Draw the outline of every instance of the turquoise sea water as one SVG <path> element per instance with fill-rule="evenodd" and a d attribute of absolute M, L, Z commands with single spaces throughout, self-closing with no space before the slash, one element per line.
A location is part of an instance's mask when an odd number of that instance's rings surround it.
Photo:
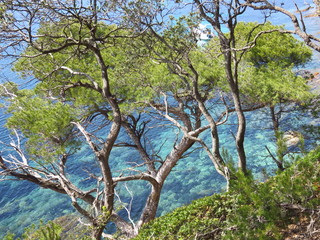
<path fill-rule="evenodd" d="M 0 181 L 0 237 L 4 235 L 9 231 L 20 234 L 24 228 L 41 219 L 45 221 L 70 213 L 75 212 L 72 208 L 68 197 L 53 192 L 49 190 L 39 188 L 33 184 L 26 182 L 12 181 L 8 182 Z M 216 173 L 211 162 L 203 151 L 196 151 L 187 158 L 180 160 L 178 164 L 168 178 L 164 186 L 158 213 L 159 216 L 177 207 L 188 203 L 194 199 L 209 195 L 213 193 L 222 191 L 225 187 L 224 179 Z M 271 140 L 273 134 L 270 128 L 270 122 L 263 111 L 257 111 L 254 113 L 247 114 L 248 124 L 248 129 L 246 135 L 246 146 L 248 158 L 248 166 L 259 180 L 264 180 L 260 169 L 265 168 L 270 174 L 277 168 L 270 159 L 264 147 L 265 145 L 274 150 L 274 146 Z M 77 180 L 79 185 L 84 186 L 89 186 L 90 182 L 82 181 L 84 173 L 81 167 L 87 166 L 91 162 L 92 156 L 89 148 L 83 148 L 74 159 L 81 164 L 76 166 L 69 164 L 69 169 Z M 149 133 L 149 138 L 153 140 L 153 146 L 163 146 L 163 156 L 170 148 L 174 139 L 173 130 L 169 129 L 156 132 L 151 129 Z M 133 207 L 133 216 L 143 208 L 143 199 L 149 188 L 145 183 L 141 181 L 129 186 L 129 189 L 136 193 L 134 198 Z M 227 125 L 221 126 L 219 130 L 221 142 L 224 148 L 229 149 L 234 149 L 234 142 L 230 132 L 235 130 L 235 118 L 233 115 Z M 299 130 L 301 124 L 313 121 L 307 114 L 296 114 L 285 115 L 282 121 L 286 123 L 287 128 L 293 130 Z M 121 149 L 116 149 L 113 153 L 112 162 L 112 166 L 115 170 L 121 168 L 128 160 L 132 161 L 132 155 L 130 151 L 123 152 Z M 320 58 L 318 53 L 307 67 L 310 69 L 316 69 L 320 67 Z M 2 141 L 9 142 L 8 133 L 2 126 L 0 129 L 0 138 Z M 319 31 L 318 26 L 320 26 L 319 20 L 310 18 L 312 31 Z M 4 125 L 6 118 L 4 112 L 0 108 L 0 126 Z M 285 24 L 287 20 L 281 17 L 274 17 L 273 21 L 280 24 Z M 121 195 L 125 201 L 131 196 L 121 187 Z M 16 78 L 16 75 L 10 73 L 11 78 Z M 234 152 L 230 151 L 231 155 L 235 156 Z M 256 16 L 251 20 L 257 20 Z M 163 144 L 165 139 L 168 140 Z M 249 21 L 252 19 L 244 19 Z"/>

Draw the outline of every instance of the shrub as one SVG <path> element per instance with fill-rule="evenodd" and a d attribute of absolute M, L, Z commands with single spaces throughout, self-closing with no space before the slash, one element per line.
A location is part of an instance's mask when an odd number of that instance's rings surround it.
<path fill-rule="evenodd" d="M 307 155 L 306 157 L 298 159 L 292 166 L 263 183 L 256 182 L 251 176 L 245 176 L 238 172 L 237 179 L 233 182 L 229 193 L 217 194 L 194 201 L 189 205 L 181 207 L 166 215 L 158 218 L 144 226 L 135 240 L 156 239 L 184 239 L 209 239 L 240 240 L 244 239 L 248 240 L 269 239 L 282 239 L 282 230 L 293 220 L 292 216 L 297 215 L 297 209 L 308 210 L 312 211 L 320 205 L 320 147 Z"/>

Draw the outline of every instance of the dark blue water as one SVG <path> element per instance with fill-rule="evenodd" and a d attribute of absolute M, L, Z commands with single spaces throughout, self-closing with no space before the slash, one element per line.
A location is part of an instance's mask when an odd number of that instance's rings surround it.
<path fill-rule="evenodd" d="M 0 237 L 4 235 L 9 231 L 20 234 L 24 228 L 41 219 L 45 221 L 73 212 L 68 197 L 53 192 L 49 190 L 39 188 L 33 184 L 27 182 L 11 181 L 0 181 Z M 158 213 L 161 215 L 192 200 L 221 191 L 225 188 L 225 183 L 222 177 L 216 173 L 211 162 L 204 151 L 196 151 L 188 157 L 181 160 L 169 176 L 164 186 Z M 246 135 L 246 146 L 248 158 L 248 166 L 258 179 L 264 179 L 260 169 L 264 168 L 271 173 L 276 167 L 270 159 L 264 147 L 266 145 L 271 149 L 275 149 L 272 139 L 273 133 L 270 129 L 271 125 L 263 111 L 247 114 L 248 122 L 248 129 Z M 90 150 L 84 147 L 74 158 L 77 164 L 68 164 L 69 170 L 79 186 L 88 188 L 92 182 L 84 180 L 86 174 L 83 170 L 83 166 L 94 170 L 96 165 L 92 164 L 92 155 Z M 162 129 L 160 133 L 150 128 L 149 137 L 153 142 L 153 146 L 163 146 L 160 155 L 164 156 L 172 146 L 175 139 L 174 129 Z M 143 207 L 143 199 L 149 188 L 143 181 L 128 184 L 129 189 L 135 193 L 133 204 L 133 215 L 139 213 Z M 112 154 L 111 163 L 116 176 L 118 170 L 126 166 L 127 162 L 134 160 L 132 152 L 121 149 L 115 149 Z M 234 131 L 236 118 L 232 116 L 228 124 L 219 128 L 221 142 L 225 149 L 234 149 L 234 142 L 230 131 Z M 289 129 L 298 130 L 303 122 L 310 122 L 310 116 L 306 115 L 292 114 L 283 118 Z M 0 141 L 9 142 L 8 131 L 2 127 L 5 123 L 6 115 L 0 107 Z M 308 18 L 308 26 L 312 32 L 319 31 L 320 21 L 315 18 Z M 320 54 L 315 54 L 312 61 L 306 68 L 313 69 L 318 69 L 320 65 Z M 278 14 L 272 18 L 273 23 L 290 25 L 288 19 Z M 262 18 L 259 12 L 253 11 L 251 15 L 242 20 L 249 21 L 258 21 Z M 130 194 L 123 187 L 119 191 L 123 201 L 130 199 Z M 7 69 L 6 75 L 8 79 L 15 79 L 19 82 L 18 77 Z M 235 156 L 235 152 L 229 151 L 231 155 Z"/>

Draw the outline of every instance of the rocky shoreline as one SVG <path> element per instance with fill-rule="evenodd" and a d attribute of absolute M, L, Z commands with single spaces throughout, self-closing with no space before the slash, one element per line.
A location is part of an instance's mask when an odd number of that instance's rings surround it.
<path fill-rule="evenodd" d="M 312 93 L 316 94 L 320 94 L 320 69 L 316 69 L 312 71 L 308 71 L 312 74 L 312 77 L 308 79 L 308 85 L 312 88 L 310 89 Z"/>

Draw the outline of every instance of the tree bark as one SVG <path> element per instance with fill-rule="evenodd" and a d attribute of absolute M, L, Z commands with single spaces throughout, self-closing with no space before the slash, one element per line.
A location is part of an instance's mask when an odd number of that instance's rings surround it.
<path fill-rule="evenodd" d="M 313 0 L 316 6 L 316 13 L 319 17 L 320 15 L 320 0 Z"/>
<path fill-rule="evenodd" d="M 273 129 L 275 136 L 279 130 L 279 120 L 275 112 L 275 107 L 273 106 L 268 107 L 270 108 L 270 112 L 273 125 Z"/>
<path fill-rule="evenodd" d="M 224 57 L 224 67 L 227 79 L 230 89 L 232 95 L 233 101 L 237 115 L 238 123 L 237 133 L 235 137 L 236 148 L 238 155 L 238 165 L 240 170 L 245 174 L 247 173 L 246 162 L 246 156 L 245 152 L 244 143 L 246 127 L 246 121 L 241 105 L 239 89 L 238 82 L 238 60 L 236 54 L 237 53 L 232 50 L 232 46 L 236 46 L 235 41 L 234 31 L 237 23 L 236 16 L 242 13 L 241 12 L 237 12 L 236 8 L 232 5 L 231 1 L 227 3 L 229 8 L 234 10 L 234 12 L 230 11 L 229 13 L 229 18 L 227 21 L 230 32 L 230 36 L 228 38 L 221 30 L 221 24 L 219 20 L 221 16 L 220 9 L 222 3 L 215 1 L 212 5 L 212 12 L 210 9 L 210 14 L 212 14 L 212 17 L 208 15 L 207 8 L 205 8 L 203 3 L 199 0 L 194 0 L 198 7 L 200 11 L 201 16 L 209 22 L 213 28 L 217 33 L 220 43 L 221 50 Z"/>
<path fill-rule="evenodd" d="M 142 225 L 149 222 L 155 218 L 159 203 L 160 199 L 160 196 L 163 184 L 152 184 L 151 191 L 146 201 L 145 206 L 142 213 L 138 223 L 137 222 L 137 226 L 138 230 Z"/>
<path fill-rule="evenodd" d="M 91 238 L 95 240 L 101 240 L 104 228 L 105 228 L 105 225 L 99 224 L 93 224 L 92 227 L 91 234 Z"/>
<path fill-rule="evenodd" d="M 234 89 L 232 92 L 233 99 L 235 106 L 236 111 L 238 120 L 238 125 L 236 137 L 236 147 L 238 155 L 238 166 L 241 171 L 245 174 L 247 174 L 246 157 L 244 144 L 246 127 L 246 119 L 244 115 L 244 113 L 241 106 L 240 98 L 239 94 L 238 87 L 234 85 L 232 79 L 230 82 L 230 87 Z"/>

